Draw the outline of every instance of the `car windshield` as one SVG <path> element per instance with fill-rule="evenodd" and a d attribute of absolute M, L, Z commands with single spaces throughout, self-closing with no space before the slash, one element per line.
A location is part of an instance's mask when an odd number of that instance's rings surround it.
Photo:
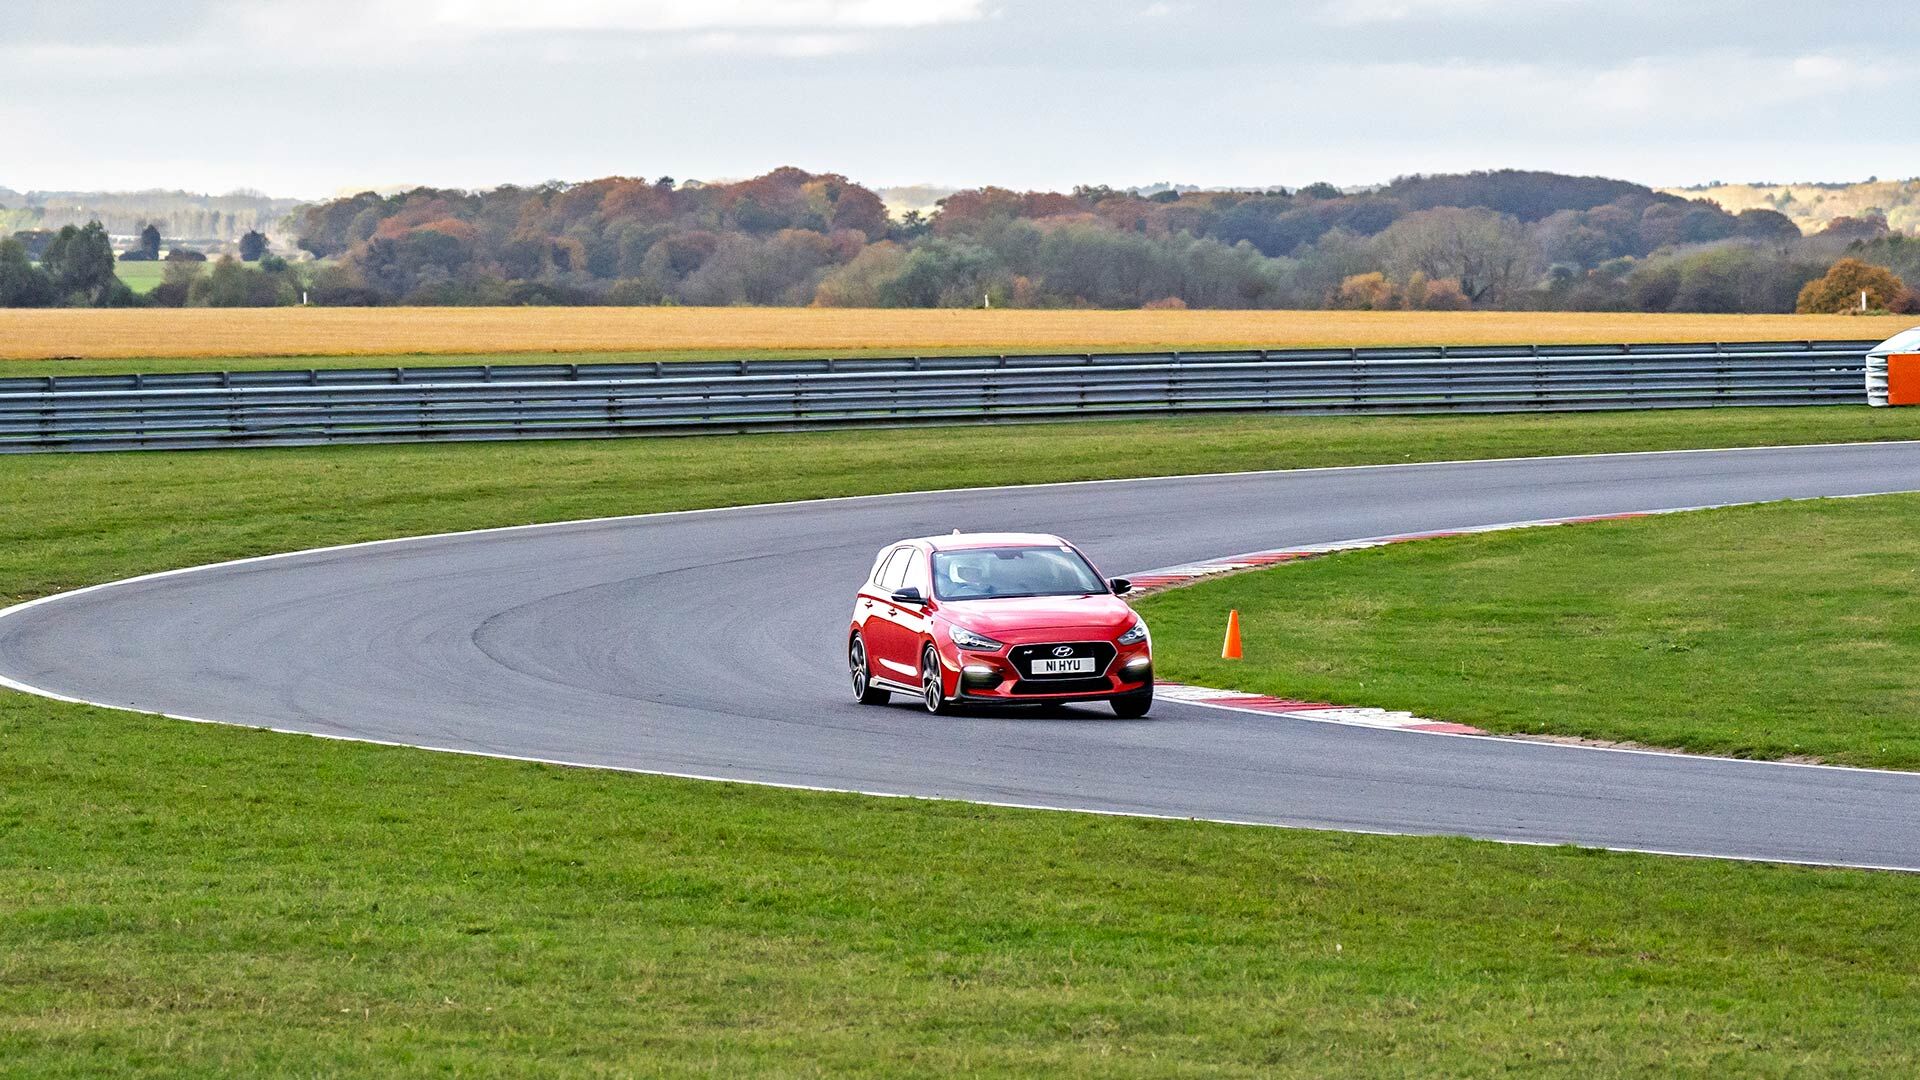
<path fill-rule="evenodd" d="M 1090 565 L 1073 550 L 1059 546 L 1022 546 L 935 551 L 932 562 L 934 592 L 939 599 L 951 600 L 1096 594 L 1108 591 Z"/>

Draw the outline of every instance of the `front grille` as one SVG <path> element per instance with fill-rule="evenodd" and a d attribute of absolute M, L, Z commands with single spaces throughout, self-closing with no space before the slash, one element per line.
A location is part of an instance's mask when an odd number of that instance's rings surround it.
<path fill-rule="evenodd" d="M 1104 676 L 1117 654 L 1116 646 L 1107 642 L 1052 642 L 1014 646 L 1008 654 L 1021 678 L 1049 683 L 1071 681 L 1084 681 L 1089 677 L 1083 674 L 1051 675 L 1034 675 L 1031 662 L 1037 658 L 1052 658 L 1056 648 L 1065 647 L 1070 648 L 1072 657 L 1092 657 L 1096 660 L 1095 675 Z"/>
<path fill-rule="evenodd" d="M 1053 677 L 1040 679 L 1023 679 L 1015 682 L 1012 688 L 1013 694 L 1051 694 L 1106 693 L 1113 691 L 1112 683 L 1106 678 L 1075 678 Z"/>

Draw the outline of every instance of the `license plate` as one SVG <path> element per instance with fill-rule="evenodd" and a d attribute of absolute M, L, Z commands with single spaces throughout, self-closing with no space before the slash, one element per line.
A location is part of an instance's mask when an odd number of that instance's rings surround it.
<path fill-rule="evenodd" d="M 1095 657 L 1071 657 L 1069 658 L 1036 658 L 1031 661 L 1031 674 L 1038 675 L 1092 674 L 1097 670 Z"/>

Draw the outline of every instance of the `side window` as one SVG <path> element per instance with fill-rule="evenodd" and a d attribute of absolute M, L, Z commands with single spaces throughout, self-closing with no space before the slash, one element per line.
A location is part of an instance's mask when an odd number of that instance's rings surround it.
<path fill-rule="evenodd" d="M 923 597 L 931 595 L 926 556 L 917 549 L 912 552 L 902 580 L 902 586 L 918 588 Z"/>
<path fill-rule="evenodd" d="M 890 592 L 899 588 L 905 573 L 906 566 L 911 549 L 903 547 L 895 549 L 876 578 L 876 583 L 883 591 Z"/>

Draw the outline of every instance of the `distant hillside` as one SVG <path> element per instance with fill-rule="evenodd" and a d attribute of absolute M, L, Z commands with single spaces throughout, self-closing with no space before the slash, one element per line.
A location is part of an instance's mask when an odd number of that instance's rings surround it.
<path fill-rule="evenodd" d="M 783 167 L 747 180 L 701 182 L 614 176 L 577 183 L 360 193 L 302 207 L 287 231 L 318 266 L 208 269 L 205 286 L 155 294 L 159 303 L 292 302 L 302 296 L 319 305 L 409 304 L 812 305 L 825 307 L 1502 309 L 1765 313 L 1858 303 L 1853 277 L 1873 275 L 1881 308 L 1920 314 L 1920 239 L 1888 232 L 1887 217 L 1904 228 L 1920 227 L 1920 184 L 1713 187 L 1671 194 L 1617 179 L 1509 169 L 1402 177 L 1366 190 L 1316 183 L 1296 189 L 1203 190 L 1163 183 L 1128 190 L 1087 183 L 1062 192 L 932 186 L 870 189 L 843 175 Z M 291 202 L 245 192 L 215 197 L 161 191 L 115 195 L 28 192 L 25 208 L 0 209 L 0 230 L 13 228 L 30 257 L 55 240 L 48 227 L 99 217 L 124 249 L 144 221 L 159 221 L 164 240 L 222 255 L 243 228 L 274 232 Z M 0 277 L 0 304 L 69 303 L 80 291 L 18 267 Z M 139 302 L 122 288 L 92 288 L 90 302 Z M 76 244 L 109 245 L 98 229 Z"/>
<path fill-rule="evenodd" d="M 1661 190 L 1688 198 L 1706 198 L 1733 213 L 1751 209 L 1775 210 L 1787 216 L 1807 234 L 1821 232 L 1835 217 L 1861 217 L 1874 212 L 1883 214 L 1893 230 L 1910 234 L 1920 233 L 1920 178 L 1900 181 L 1873 181 L 1845 184 L 1718 184 L 1687 188 L 1670 188 Z"/>
<path fill-rule="evenodd" d="M 1833 261 L 1831 253 L 1786 253 L 1802 239 L 1790 220 L 1769 210 L 1740 214 L 1614 179 L 1511 170 L 1403 177 L 1375 191 L 1349 195 L 1326 183 L 1289 190 L 1200 191 L 1161 186 L 1148 196 L 1087 184 L 1067 192 L 977 188 L 868 189 L 841 175 L 782 168 L 748 181 L 700 183 L 622 177 L 480 191 L 424 188 L 386 196 L 368 192 L 307 207 L 300 216 L 299 246 L 331 264 L 308 291 L 314 303 L 561 303 L 868 306 L 1497 308 L 1507 306 L 1733 311 L 1791 311 L 1799 288 Z M 893 214 L 903 201 L 926 216 L 911 222 Z M 1689 278 L 1690 259 L 1713 257 Z"/>

